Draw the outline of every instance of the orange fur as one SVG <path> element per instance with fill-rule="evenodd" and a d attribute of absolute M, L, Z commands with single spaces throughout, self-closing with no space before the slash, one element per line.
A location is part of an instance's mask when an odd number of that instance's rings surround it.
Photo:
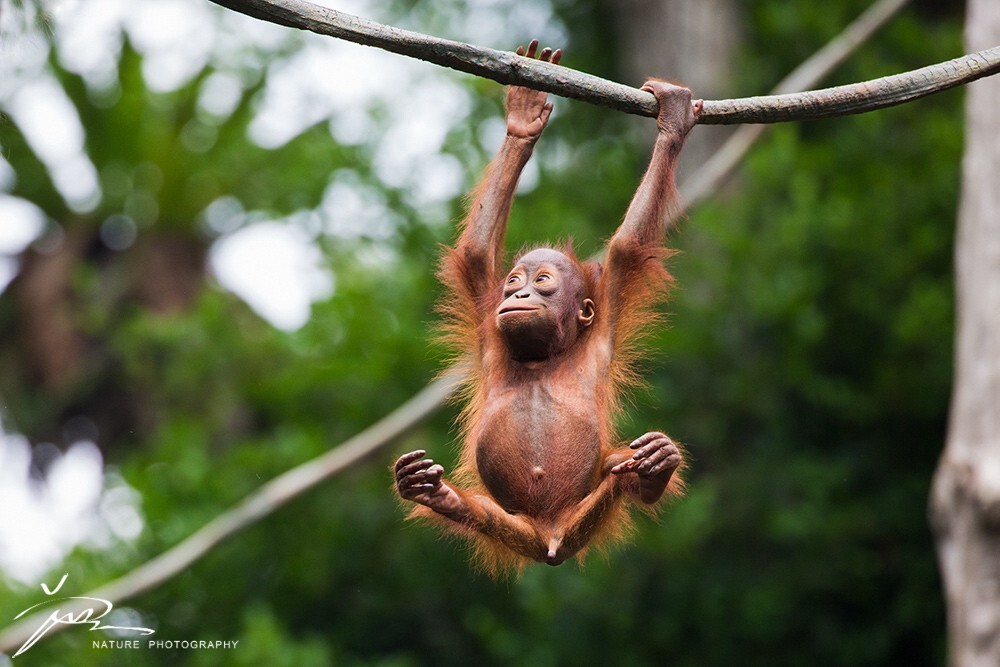
<path fill-rule="evenodd" d="M 482 362 L 486 350 L 501 347 L 490 315 L 500 299 L 500 287 L 477 301 L 467 288 L 470 268 L 459 251 L 451 250 L 444 255 L 438 276 L 450 295 L 441 300 L 438 310 L 442 316 L 441 339 L 455 352 L 454 360 L 470 367 L 457 398 L 463 406 L 458 418 L 460 459 L 451 479 L 472 494 L 489 495 L 477 473 L 475 445 L 470 435 L 481 416 L 485 400 L 484 383 L 490 374 Z M 626 314 L 617 328 L 613 343 L 614 353 L 608 377 L 597 408 L 601 414 L 603 455 L 612 453 L 611 443 L 619 441 L 614 432 L 614 417 L 620 412 L 623 396 L 643 383 L 635 368 L 645 352 L 641 342 L 652 327 L 663 320 L 658 308 L 665 300 L 674 279 L 664 268 L 664 260 L 673 253 L 660 245 L 629 248 L 634 269 L 626 278 L 627 289 L 616 295 L 608 294 L 607 285 L 600 281 L 605 268 L 596 261 L 581 263 L 590 293 L 596 296 L 599 312 L 610 312 L 612 298 L 619 298 L 619 310 Z M 449 520 L 425 507 L 417 506 L 411 511 L 410 518 L 432 523 L 450 535 L 471 541 L 473 563 L 494 578 L 523 571 L 530 560 L 497 541 Z M 590 547 L 605 553 L 612 545 L 625 539 L 633 530 L 630 508 L 635 507 L 647 513 L 654 513 L 658 507 L 644 505 L 625 495 L 620 495 L 603 517 L 589 545 L 576 554 L 580 561 Z M 682 466 L 670 480 L 665 497 L 683 495 Z M 555 248 L 577 262 L 572 246 L 568 243 Z M 493 375 L 507 369 L 493 369 Z M 584 347 L 582 338 L 577 347 Z"/>
<path fill-rule="evenodd" d="M 474 194 L 456 246 L 445 253 L 438 275 L 451 294 L 442 300 L 443 336 L 470 371 L 459 395 L 464 404 L 458 419 L 461 459 L 453 475 L 445 482 L 442 469 L 417 451 L 401 457 L 396 466 L 399 494 L 420 504 L 410 517 L 432 521 L 448 534 L 472 540 L 474 561 L 494 576 L 520 571 L 531 559 L 556 565 L 593 547 L 603 550 L 632 530 L 630 506 L 648 509 L 661 498 L 683 494 L 680 467 L 638 472 L 630 450 L 620 445 L 614 427 L 626 392 L 642 383 L 635 365 L 643 353 L 642 338 L 660 318 L 657 309 L 673 282 L 663 263 L 671 253 L 662 245 L 668 226 L 678 212 L 673 173 L 681 147 L 701 108 L 686 89 L 652 81 L 643 87 L 655 93 L 660 105 L 657 140 L 649 166 L 620 227 L 609 242 L 604 263 L 578 261 L 570 244 L 517 261 L 507 289 L 501 272 L 503 240 L 517 181 L 550 111 L 543 94 L 512 86 L 507 138 Z M 653 431 L 644 442 L 659 442 L 639 456 L 665 455 L 672 443 Z M 648 459 L 664 467 L 668 458 Z M 668 459 L 676 466 L 678 450 Z"/>

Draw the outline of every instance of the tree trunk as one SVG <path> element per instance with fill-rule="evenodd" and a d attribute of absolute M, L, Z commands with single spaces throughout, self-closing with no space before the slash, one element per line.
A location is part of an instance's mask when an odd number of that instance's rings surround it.
<path fill-rule="evenodd" d="M 955 376 L 947 443 L 935 477 L 931 505 L 948 611 L 949 663 L 955 667 L 1000 666 L 1000 113 L 1000 78 L 988 78 L 968 86 L 963 180 L 956 244 L 956 284 L 957 318 Z M 965 41 L 970 50 L 1000 44 L 1000 5 L 994 0 L 968 0 Z"/>
<path fill-rule="evenodd" d="M 690 87 L 698 98 L 719 99 L 732 90 L 730 78 L 732 60 L 740 41 L 738 5 L 731 0 L 621 0 L 612 4 L 616 15 L 622 55 L 623 75 L 629 85 L 639 86 L 650 75 L 681 82 Z M 684 150 L 685 157 L 680 166 L 680 181 L 689 171 L 708 160 L 733 130 L 716 126 L 702 126 L 687 139 Z"/>
<path fill-rule="evenodd" d="M 44 250 L 29 249 L 24 255 L 21 270 L 8 288 L 15 312 L 7 322 L 0 321 L 0 396 L 18 395 L 21 400 L 7 406 L 18 429 L 34 442 L 48 441 L 62 445 L 72 444 L 71 420 L 92 424 L 97 441 L 104 447 L 127 433 L 139 438 L 151 429 L 156 417 L 150 412 L 152 402 L 136 387 L 123 380 L 120 356 L 109 343 L 110 330 L 137 307 L 165 317 L 185 311 L 195 302 L 205 285 L 208 242 L 195 232 L 145 231 L 133 247 L 123 251 L 109 251 L 100 241 L 95 223 L 76 219 L 58 228 L 65 231 Z M 87 310 L 96 308 L 104 312 L 104 323 L 98 330 L 85 322 Z M 83 268 L 93 279 L 79 280 Z M 30 406 L 30 413 L 17 410 L 22 405 Z"/>

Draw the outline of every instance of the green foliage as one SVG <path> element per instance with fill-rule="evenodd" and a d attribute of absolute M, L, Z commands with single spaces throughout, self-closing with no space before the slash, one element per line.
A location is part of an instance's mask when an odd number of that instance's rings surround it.
<path fill-rule="evenodd" d="M 241 640 L 229 653 L 158 651 L 108 654 L 89 649 L 89 636 L 75 628 L 32 649 L 30 664 L 207 664 L 510 664 L 843 665 L 940 664 L 943 640 L 943 606 L 925 510 L 930 479 L 944 436 L 951 371 L 951 247 L 961 145 L 960 91 L 894 109 L 850 118 L 773 127 L 725 193 L 692 213 L 678 239 L 682 252 L 671 264 L 680 286 L 670 306 L 671 326 L 655 334 L 647 375 L 650 386 L 623 422 L 629 433 L 662 427 L 688 446 L 690 491 L 657 521 L 642 519 L 634 544 L 580 566 L 531 567 L 518 582 L 494 582 L 468 568 L 461 548 L 405 521 L 390 491 L 386 467 L 395 454 L 419 446 L 451 466 L 451 410 L 422 425 L 382 454 L 319 487 L 217 548 L 164 586 L 127 603 L 155 622 L 159 638 Z M 147 527 L 138 543 L 101 554 L 78 549 L 66 566 L 77 592 L 102 583 L 172 546 L 266 481 L 338 444 L 397 407 L 434 375 L 440 350 L 432 344 L 436 247 L 453 233 L 407 203 L 406 193 L 382 186 L 369 165 L 371 146 L 338 147 L 324 127 L 312 128 L 276 152 L 249 143 L 245 134 L 265 75 L 259 71 L 230 118 L 211 120 L 197 111 L 197 90 L 212 68 L 175 93 L 153 94 L 142 83 L 139 55 L 126 47 L 120 67 L 120 95 L 112 105 L 92 105 L 80 80 L 59 74 L 87 129 L 87 149 L 107 188 L 97 218 L 129 208 L 128 194 L 147 190 L 157 203 L 154 227 L 167 226 L 203 240 L 200 212 L 221 193 L 236 196 L 245 210 L 284 214 L 315 208 L 334 169 L 347 169 L 381 191 L 400 221 L 391 241 L 318 237 L 337 287 L 299 332 L 278 332 L 208 282 L 191 308 L 177 315 L 155 314 L 130 304 L 85 320 L 114 362 L 113 382 L 139 396 L 151 427 L 108 444 L 111 462 L 140 493 Z M 516 201 L 509 247 L 572 235 L 586 255 L 617 225 L 644 165 L 645 150 L 621 115 L 564 102 L 535 155 L 542 169 L 537 187 Z M 858 12 L 864 3 L 798 3 L 748 4 L 747 42 L 740 65 L 741 94 L 763 91 Z M 862 80 L 952 57 L 960 50 L 956 20 L 910 14 L 901 18 L 835 74 L 838 81 Z M 461 160 L 471 185 L 489 158 L 477 126 L 501 114 L 499 87 L 469 79 L 475 102 L 466 124 L 453 128 L 443 149 Z M 615 60 L 589 3 L 553 3 L 570 29 L 577 67 L 608 76 Z M 46 177 L 15 131 L 4 153 L 19 173 L 16 193 L 40 204 L 56 220 L 66 216 Z M 0 618 L 10 618 L 38 597 L 15 588 L 0 596 Z M 205 131 L 215 137 L 206 151 L 189 137 Z M 456 200 L 445 211 L 457 219 L 462 205 Z M 122 174 L 130 189 L 112 187 Z"/>

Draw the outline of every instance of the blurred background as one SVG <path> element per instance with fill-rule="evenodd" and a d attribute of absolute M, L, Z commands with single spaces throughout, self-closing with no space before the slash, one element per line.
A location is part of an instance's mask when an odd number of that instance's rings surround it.
<path fill-rule="evenodd" d="M 6 1 L 0 10 L 0 625 L 45 598 L 38 585 L 70 574 L 60 595 L 78 595 L 122 575 L 171 547 L 278 474 L 324 453 L 386 415 L 426 385 L 443 366 L 444 350 L 434 342 L 437 256 L 462 215 L 463 195 L 473 186 L 504 134 L 501 85 L 406 58 L 253 20 L 201 0 Z M 240 640 L 235 650 L 99 650 L 80 627 L 44 640 L 13 662 L 20 665 L 419 665 L 423 664 L 922 665 L 944 661 L 945 611 L 926 511 L 931 478 L 944 441 L 952 362 L 952 248 L 962 142 L 962 91 L 956 90 L 874 114 L 774 126 L 709 202 L 693 208 L 671 243 L 682 251 L 669 262 L 679 284 L 643 371 L 650 387 L 636 394 L 620 428 L 623 437 L 662 428 L 689 448 L 689 492 L 655 520 L 643 518 L 632 543 L 579 565 L 529 568 L 518 581 L 497 582 L 469 568 L 463 548 L 403 519 L 386 470 L 396 455 L 420 447 L 450 467 L 454 457 L 454 406 L 225 542 L 163 585 L 119 605 L 122 616 L 166 639 Z M 502 50 L 535 38 L 565 49 L 564 65 L 636 86 L 651 74 L 685 82 L 707 99 L 761 94 L 853 20 L 868 3 L 605 0 L 349 1 L 329 5 L 395 26 Z M 523 178 L 510 225 L 509 246 L 572 237 L 586 256 L 615 230 L 648 159 L 654 122 L 558 98 L 553 118 Z M 822 85 L 874 79 L 960 55 L 962 3 L 912 2 Z M 710 156 L 729 129 L 696 128 L 681 178 Z"/>

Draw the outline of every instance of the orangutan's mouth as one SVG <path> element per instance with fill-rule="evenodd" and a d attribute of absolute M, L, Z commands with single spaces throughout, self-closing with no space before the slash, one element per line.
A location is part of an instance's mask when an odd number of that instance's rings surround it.
<path fill-rule="evenodd" d="M 536 306 L 508 306 L 501 309 L 498 314 L 501 315 L 518 312 L 527 312 L 539 310 L 540 308 Z"/>

